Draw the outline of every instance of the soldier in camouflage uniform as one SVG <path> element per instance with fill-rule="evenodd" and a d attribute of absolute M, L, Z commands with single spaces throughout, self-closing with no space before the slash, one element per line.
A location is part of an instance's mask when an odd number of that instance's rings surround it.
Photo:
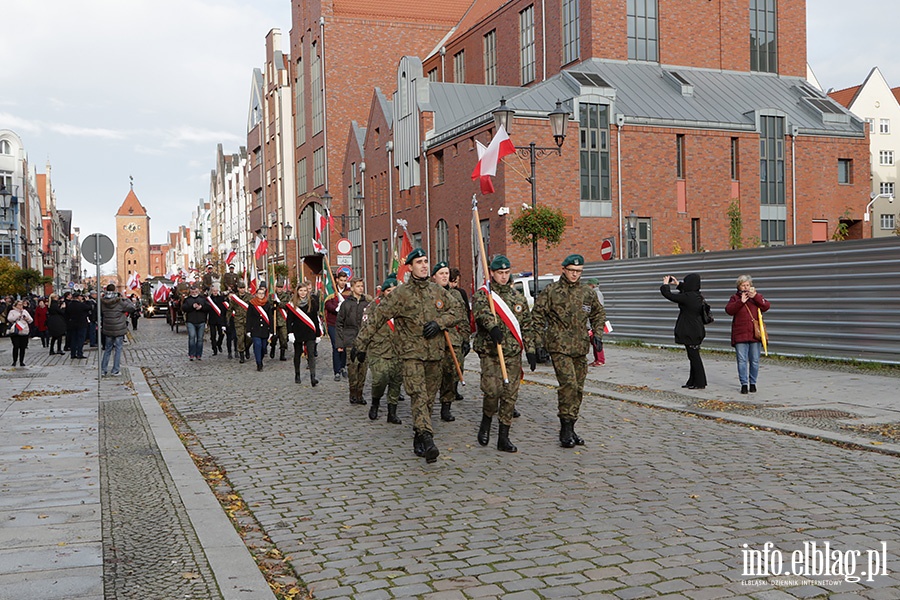
<path fill-rule="evenodd" d="M 537 363 L 531 317 L 525 297 L 510 284 L 510 262 L 504 255 L 497 255 L 490 264 L 491 291 L 494 295 L 496 316 L 492 314 L 486 288 L 481 288 L 475 292 L 473 311 L 477 328 L 473 348 L 481 360 L 481 389 L 483 393 L 483 415 L 477 438 L 482 447 L 488 445 L 493 415 L 498 414 L 499 426 L 497 449 L 502 451 L 514 453 L 518 449 L 509 441 L 509 432 L 517 399 L 522 370 L 521 352 L 525 350 L 530 369 L 534 371 Z M 509 383 L 504 385 L 497 349 L 498 344 L 502 347 Z"/>
<path fill-rule="evenodd" d="M 242 280 L 237 283 L 237 291 L 229 296 L 229 300 L 235 332 L 237 349 L 241 364 L 245 363 L 248 355 L 246 328 L 247 309 L 238 302 L 239 299 L 246 307 L 252 298 L 247 292 L 246 285 Z"/>
<path fill-rule="evenodd" d="M 392 322 L 388 322 L 378 330 L 371 333 L 367 356 L 367 362 L 372 373 L 372 402 L 369 412 L 369 419 L 377 421 L 381 398 L 387 389 L 388 403 L 387 422 L 394 424 L 402 424 L 401 420 L 396 416 L 402 381 L 401 370 L 401 362 L 397 356 Z M 382 295 L 367 306 L 363 316 L 363 323 L 360 333 L 370 326 L 374 314 L 398 284 L 396 279 L 390 278 L 385 280 L 381 287 Z"/>
<path fill-rule="evenodd" d="M 228 266 L 228 271 L 223 275 L 222 282 L 223 291 L 228 293 L 233 292 L 237 289 L 237 284 L 240 278 L 235 271 L 235 266 L 232 264 Z"/>
<path fill-rule="evenodd" d="M 379 330 L 389 319 L 394 318 L 396 342 L 399 357 L 403 362 L 403 382 L 410 397 L 414 423 L 414 451 L 419 456 L 424 456 L 429 463 L 435 462 L 440 454 L 434 442 L 431 421 L 431 414 L 441 379 L 440 364 L 444 354 L 445 344 L 442 330 L 455 326 L 459 317 L 450 309 L 453 300 L 448 292 L 429 280 L 429 268 L 427 254 L 420 248 L 416 248 L 406 257 L 406 264 L 411 265 L 411 276 L 408 283 L 399 286 L 381 305 L 381 309 L 376 311 L 364 333 L 358 336 L 355 346 L 364 359 L 373 333 Z"/>
<path fill-rule="evenodd" d="M 462 296 L 456 291 L 449 288 L 450 270 L 448 263 L 441 261 L 435 265 L 432 271 L 432 280 L 449 292 L 452 299 L 451 310 L 458 318 L 458 324 L 448 329 L 449 337 L 458 361 L 463 361 L 463 343 L 468 341 L 468 330 L 467 311 L 463 303 Z M 439 394 L 441 406 L 441 420 L 447 422 L 456 421 L 451 411 L 452 402 L 456 399 L 456 388 L 459 378 L 450 348 L 446 348 L 441 364 L 442 377 Z"/>
<path fill-rule="evenodd" d="M 288 341 L 287 312 L 285 308 L 286 303 L 290 302 L 292 295 L 288 281 L 283 280 L 278 283 L 279 290 L 273 295 L 275 310 L 273 316 L 275 320 L 275 336 L 277 336 L 279 349 L 279 360 L 283 362 L 287 360 L 285 355 Z M 270 358 L 274 358 L 275 350 L 274 338 L 271 343 Z"/>
<path fill-rule="evenodd" d="M 587 369 L 586 355 L 591 348 L 587 329 L 593 329 L 595 335 L 602 331 L 606 318 L 604 308 L 592 289 L 580 281 L 583 271 L 584 260 L 581 255 L 571 254 L 562 261 L 563 271 L 561 278 L 549 285 L 538 295 L 532 316 L 535 329 L 539 336 L 543 336 L 544 346 L 550 354 L 558 383 L 558 413 L 560 421 L 560 443 L 565 449 L 584 444 L 584 440 L 575 433 L 574 425 L 579 415 Z"/>

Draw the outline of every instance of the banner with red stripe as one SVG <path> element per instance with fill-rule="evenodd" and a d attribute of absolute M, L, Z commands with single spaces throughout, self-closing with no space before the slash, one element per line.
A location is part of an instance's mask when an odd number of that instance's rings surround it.
<path fill-rule="evenodd" d="M 254 305 L 254 307 L 268 326 L 271 326 L 271 322 L 268 314 L 263 307 L 258 305 Z"/>
<path fill-rule="evenodd" d="M 494 303 L 497 315 L 510 331 L 522 349 L 524 349 L 524 344 L 520 325 L 513 311 L 497 293 L 489 290 L 485 284 L 479 290 L 486 294 L 490 293 Z"/>
<path fill-rule="evenodd" d="M 316 332 L 316 328 L 314 323 L 310 317 L 303 311 L 294 306 L 291 302 L 286 303 L 286 305 L 289 310 L 299 319 L 305 324 L 314 332 Z"/>
<path fill-rule="evenodd" d="M 210 305 L 219 317 L 221 317 L 222 313 L 220 308 L 218 306 L 210 296 L 207 296 L 207 300 Z"/>
<path fill-rule="evenodd" d="M 240 306 L 245 310 L 249 309 L 249 304 L 245 302 L 236 295 L 232 293 L 229 297 L 239 306 Z"/>

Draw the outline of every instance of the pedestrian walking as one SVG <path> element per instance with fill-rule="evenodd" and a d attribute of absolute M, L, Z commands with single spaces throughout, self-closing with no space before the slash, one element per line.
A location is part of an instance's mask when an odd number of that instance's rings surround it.
<path fill-rule="evenodd" d="M 66 333 L 67 327 L 65 315 L 65 304 L 55 293 L 50 295 L 49 301 L 47 324 L 49 339 L 49 355 L 63 355 L 62 344 L 62 340 Z"/>
<path fill-rule="evenodd" d="M 214 283 L 207 298 L 208 305 L 209 310 L 207 314 L 207 324 L 209 328 L 212 353 L 215 356 L 222 352 L 222 345 L 227 324 L 227 318 L 228 312 L 226 304 L 226 297 L 221 293 L 218 283 Z"/>
<path fill-rule="evenodd" d="M 559 442 L 563 448 L 572 448 L 577 445 L 584 445 L 584 440 L 575 432 L 574 427 L 579 417 L 587 368 L 586 356 L 591 347 L 588 336 L 588 328 L 601 331 L 606 319 L 604 308 L 591 288 L 581 281 L 584 268 L 584 257 L 578 254 L 572 254 L 563 259 L 561 279 L 548 285 L 537 297 L 532 315 L 533 324 L 538 336 L 543 336 L 543 347 L 549 352 L 558 383 L 558 415 L 560 422 Z"/>
<path fill-rule="evenodd" d="M 286 350 L 288 342 L 287 313 L 286 304 L 291 301 L 292 295 L 288 280 L 283 280 L 278 283 L 278 288 L 273 297 L 275 308 L 273 312 L 275 335 L 271 341 L 270 358 L 274 358 L 276 347 L 275 341 L 277 339 L 279 351 L 279 361 L 286 361 Z"/>
<path fill-rule="evenodd" d="M 70 355 L 70 359 L 85 359 L 84 353 L 84 345 L 88 334 L 90 306 L 84 300 L 84 295 L 79 292 L 71 299 L 66 302 L 65 312 L 67 323 L 67 342 L 69 346 Z"/>
<path fill-rule="evenodd" d="M 254 355 L 258 372 L 263 370 L 263 359 L 265 355 L 267 343 L 272 334 L 272 318 L 273 304 L 268 298 L 266 285 L 261 285 L 251 299 L 246 318 L 247 331 L 251 338 Z"/>
<path fill-rule="evenodd" d="M 116 284 L 109 283 L 101 300 L 101 330 L 104 336 L 104 345 L 101 363 L 101 373 L 105 378 L 109 373 L 109 362 L 110 354 L 114 352 L 111 376 L 120 376 L 120 364 L 124 338 L 128 330 L 128 318 L 137 308 L 131 301 L 124 298 L 116 291 Z"/>
<path fill-rule="evenodd" d="M 316 376 L 316 351 L 317 339 L 321 334 L 318 316 L 319 306 L 318 297 L 310 294 L 310 285 L 306 282 L 301 282 L 297 286 L 291 299 L 286 303 L 287 315 L 286 325 L 289 340 L 293 345 L 294 354 L 293 359 L 295 378 L 295 383 L 302 384 L 301 371 L 302 355 L 306 354 L 311 386 L 315 387 L 318 383 Z"/>
<path fill-rule="evenodd" d="M 210 308 L 208 299 L 200 294 L 200 288 L 195 284 L 191 284 L 188 295 L 182 300 L 181 309 L 184 314 L 188 337 L 189 361 L 202 360 L 204 340 L 206 324 Z"/>
<path fill-rule="evenodd" d="M 530 370 L 535 371 L 537 360 L 531 315 L 525 296 L 510 284 L 511 264 L 506 256 L 496 255 L 489 265 L 490 287 L 484 286 L 475 293 L 473 312 L 477 328 L 473 346 L 481 362 L 482 418 L 477 437 L 479 444 L 485 447 L 489 442 L 492 419 L 497 414 L 499 423 L 497 449 L 505 452 L 516 453 L 518 448 L 509 439 L 522 373 L 522 352 L 525 351 Z M 502 349 L 509 382 L 504 384 L 497 345 Z M 493 300 L 494 308 L 492 312 L 488 292 Z"/>
<path fill-rule="evenodd" d="M 237 291 L 229 295 L 229 300 L 230 308 L 235 337 L 236 347 L 241 364 L 245 363 L 246 359 L 249 355 L 248 339 L 246 326 L 248 312 L 252 298 L 247 292 L 245 281 L 241 280 L 237 284 Z"/>
<path fill-rule="evenodd" d="M 350 280 L 350 294 L 341 304 L 335 321 L 336 343 L 340 352 L 349 358 L 347 365 L 349 384 L 349 400 L 351 404 L 366 405 L 363 393 L 367 372 L 367 364 L 365 360 L 359 360 L 355 352 L 355 342 L 363 321 L 364 312 L 371 300 L 364 292 L 365 288 L 364 281 L 358 277 Z"/>
<path fill-rule="evenodd" d="M 705 337 L 705 328 L 702 318 L 704 299 L 700 292 L 701 286 L 701 277 L 697 274 L 693 273 L 685 276 L 684 280 L 680 282 L 673 276 L 669 275 L 665 277 L 660 289 L 663 296 L 669 300 L 678 304 L 679 311 L 674 330 L 674 338 L 676 343 L 685 347 L 690 367 L 688 381 L 681 387 L 689 389 L 705 389 L 707 385 L 707 380 L 700 352 L 701 345 Z M 672 293 L 671 288 L 674 284 L 679 293 Z"/>
<path fill-rule="evenodd" d="M 132 327 L 132 331 L 136 331 L 138 327 L 138 320 L 141 318 L 142 304 L 140 297 L 136 294 L 131 294 L 129 301 L 134 305 L 134 309 L 130 313 L 130 318 Z"/>
<path fill-rule="evenodd" d="M 12 366 L 25 366 L 24 359 L 30 336 L 30 326 L 33 322 L 33 318 L 26 308 L 24 300 L 14 300 L 7 313 L 6 320 L 7 325 L 6 334 L 10 337 L 12 345 Z"/>
<path fill-rule="evenodd" d="M 441 407 L 440 417 L 442 421 L 451 422 L 456 420 L 451 411 L 452 403 L 456 399 L 457 387 L 460 379 L 457 370 L 457 361 L 461 365 L 463 354 L 463 344 L 468 343 L 469 335 L 469 323 L 467 319 L 467 311 L 462 298 L 457 289 L 450 288 L 450 269 L 447 262 L 441 261 L 432 268 L 432 281 L 448 291 L 451 302 L 449 308 L 457 318 L 457 322 L 447 329 L 449 344 L 445 344 L 445 352 L 441 364 L 442 375 L 439 396 Z"/>
<path fill-rule="evenodd" d="M 397 409 L 402 381 L 401 366 L 396 348 L 393 321 L 388 320 L 376 331 L 371 332 L 366 359 L 372 374 L 371 392 L 372 400 L 368 417 L 373 421 L 378 419 L 382 396 L 387 392 L 388 411 L 387 422 L 393 424 L 403 424 L 397 415 Z M 380 285 L 381 295 L 370 303 L 366 307 L 360 332 L 372 326 L 374 314 L 398 284 L 396 279 L 388 278 Z"/>
<path fill-rule="evenodd" d="M 732 316 L 731 343 L 735 349 L 739 381 L 741 385 L 740 393 L 744 394 L 757 392 L 760 357 L 762 348 L 761 314 L 769 310 L 771 304 L 754 287 L 751 275 L 740 275 L 736 281 L 737 292 L 731 296 L 725 308 L 726 313 Z"/>
<path fill-rule="evenodd" d="M 33 316 L 34 322 L 35 335 L 39 337 L 43 348 L 47 347 L 49 343 L 48 322 L 49 310 L 46 301 L 42 298 L 38 300 Z"/>
<path fill-rule="evenodd" d="M 399 286 L 382 304 L 383 309 L 374 313 L 371 327 L 366 328 L 366 336 L 359 335 L 356 341 L 357 359 L 364 361 L 371 336 L 393 318 L 398 352 L 403 362 L 403 383 L 410 397 L 414 423 L 414 451 L 417 456 L 424 456 L 429 464 L 435 462 L 440 453 L 434 441 L 434 433 L 431 422 L 431 413 L 441 380 L 440 364 L 445 350 L 444 330 L 454 326 L 459 318 L 450 310 L 452 301 L 448 292 L 430 280 L 428 258 L 423 249 L 417 247 L 407 255 L 405 263 L 411 267 L 411 275 L 408 282 Z"/>
<path fill-rule="evenodd" d="M 98 347 L 98 335 L 99 331 L 98 314 L 98 295 L 96 290 L 93 290 L 85 297 L 84 302 L 87 306 L 88 327 L 86 332 L 87 336 L 86 338 L 90 348 L 94 348 Z"/>
<path fill-rule="evenodd" d="M 332 358 L 334 377 L 334 381 L 340 381 L 341 377 L 348 378 L 346 367 L 346 354 L 338 350 L 336 328 L 336 321 L 339 308 L 344 299 L 344 290 L 348 278 L 346 273 L 340 272 L 335 277 L 335 293 L 325 300 L 324 307 L 326 326 L 331 343 L 332 349 Z"/>

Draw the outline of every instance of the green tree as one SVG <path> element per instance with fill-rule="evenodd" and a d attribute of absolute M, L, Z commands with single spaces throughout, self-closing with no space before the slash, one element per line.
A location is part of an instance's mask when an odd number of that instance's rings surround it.
<path fill-rule="evenodd" d="M 729 219 L 729 242 L 731 249 L 739 249 L 743 247 L 742 230 L 742 218 L 741 214 L 740 203 L 738 199 L 733 199 L 730 204 L 727 211 L 727 215 Z"/>
<path fill-rule="evenodd" d="M 0 258 L 0 294 L 19 295 L 25 295 L 39 286 L 42 286 L 52 282 L 52 278 L 43 276 L 39 271 L 32 269 L 23 269 L 17 264 L 6 258 Z"/>

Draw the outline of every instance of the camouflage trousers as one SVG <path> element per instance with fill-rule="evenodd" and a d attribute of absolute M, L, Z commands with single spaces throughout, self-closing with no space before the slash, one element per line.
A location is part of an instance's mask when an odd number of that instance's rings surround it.
<path fill-rule="evenodd" d="M 286 349 L 288 344 L 288 336 L 287 325 L 285 321 L 284 321 L 279 314 L 279 319 L 276 325 L 276 334 L 278 339 L 279 345 L 279 349 Z"/>
<path fill-rule="evenodd" d="M 402 381 L 401 370 L 401 361 L 398 359 L 386 359 L 370 354 L 367 358 L 368 365 L 372 373 L 372 400 L 381 399 L 387 389 L 387 400 L 389 405 L 396 405 L 398 403 Z"/>
<path fill-rule="evenodd" d="M 455 364 L 449 350 L 446 350 L 440 364 L 442 373 L 439 396 L 441 403 L 452 403 L 456 398 L 456 385 L 459 381 L 459 377 L 457 373 Z M 456 354 L 457 360 L 463 360 L 461 344 L 460 346 L 454 346 L 453 349 Z M 460 367 L 463 367 L 461 362 Z"/>
<path fill-rule="evenodd" d="M 239 321 L 235 320 L 234 323 L 235 334 L 237 339 L 237 348 L 238 352 L 245 352 L 248 348 L 248 340 L 246 330 L 246 322 Z"/>
<path fill-rule="evenodd" d="M 577 420 L 582 402 L 583 394 L 583 389 L 587 371 L 586 355 L 572 356 L 556 353 L 551 353 L 551 358 L 558 384 L 558 416 L 564 419 Z"/>
<path fill-rule="evenodd" d="M 510 356 L 505 356 L 505 362 L 510 383 L 504 384 L 498 356 L 485 353 L 480 355 L 481 373 L 481 389 L 483 393 L 483 415 L 491 417 L 498 414 L 500 423 L 504 425 L 511 425 L 513 420 L 513 414 L 518 396 L 522 370 L 521 354 Z"/>
<path fill-rule="evenodd" d="M 424 432 L 433 433 L 431 422 L 431 414 L 441 381 L 441 361 L 428 361 L 416 359 L 404 359 L 402 367 L 403 384 L 410 398 L 412 414 L 414 422 L 414 429 L 418 432 Z"/>
<path fill-rule="evenodd" d="M 351 361 L 348 353 L 347 360 L 347 366 L 349 385 L 350 398 L 363 398 L 363 389 L 365 384 L 367 373 L 367 361 L 360 363 L 355 360 Z"/>

